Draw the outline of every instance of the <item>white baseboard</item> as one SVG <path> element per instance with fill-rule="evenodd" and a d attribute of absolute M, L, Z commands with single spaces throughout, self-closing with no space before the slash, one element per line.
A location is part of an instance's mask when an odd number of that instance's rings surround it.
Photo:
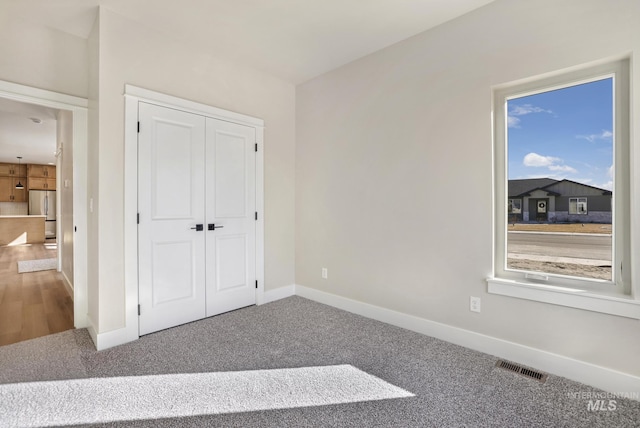
<path fill-rule="evenodd" d="M 139 339 L 138 335 L 133 333 L 131 329 L 125 328 L 118 329 L 102 333 L 98 333 L 94 323 L 88 316 L 87 321 L 88 326 L 86 327 L 95 346 L 98 351 L 127 343 Z"/>
<path fill-rule="evenodd" d="M 97 335 L 97 331 L 94 324 L 92 320 L 88 315 L 86 318 L 87 323 L 86 327 L 95 346 L 97 347 L 98 340 Z"/>
<path fill-rule="evenodd" d="M 263 304 L 286 298 L 295 295 L 295 285 L 289 285 L 291 286 L 286 286 L 267 291 L 263 293 L 262 301 L 258 304 Z"/>
<path fill-rule="evenodd" d="M 76 300 L 74 298 L 74 291 L 73 286 L 64 271 L 61 271 L 62 276 L 63 280 L 63 283 L 72 300 Z"/>
<path fill-rule="evenodd" d="M 640 377 L 624 373 L 571 358 L 474 332 L 376 306 L 303 286 L 295 285 L 295 295 L 363 316 L 443 340 L 458 345 L 538 369 L 554 375 L 563 377 L 613 393 L 637 393 L 640 389 Z"/>

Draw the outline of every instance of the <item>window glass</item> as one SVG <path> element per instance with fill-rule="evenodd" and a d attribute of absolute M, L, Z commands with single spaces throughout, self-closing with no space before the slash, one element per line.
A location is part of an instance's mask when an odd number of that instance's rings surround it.
<path fill-rule="evenodd" d="M 585 198 L 570 198 L 569 203 L 569 214 L 587 214 L 587 199 Z"/>
<path fill-rule="evenodd" d="M 508 218 L 506 247 L 506 268 L 513 270 L 612 281 L 612 240 L 614 173 L 614 112 L 613 105 L 614 81 L 612 76 L 588 82 L 546 91 L 540 91 L 524 96 L 507 98 L 506 109 L 507 205 Z"/>

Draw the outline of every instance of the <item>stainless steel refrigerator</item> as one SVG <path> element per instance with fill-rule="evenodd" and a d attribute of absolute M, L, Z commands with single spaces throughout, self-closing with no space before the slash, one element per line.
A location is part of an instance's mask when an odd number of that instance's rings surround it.
<path fill-rule="evenodd" d="M 29 215 L 46 215 L 45 224 L 45 238 L 56 238 L 56 191 L 34 190 L 29 190 Z"/>

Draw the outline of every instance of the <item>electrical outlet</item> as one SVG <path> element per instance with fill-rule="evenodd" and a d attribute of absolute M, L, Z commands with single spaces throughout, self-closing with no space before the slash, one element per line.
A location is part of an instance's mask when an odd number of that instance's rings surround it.
<path fill-rule="evenodd" d="M 481 312 L 481 301 L 480 297 L 478 297 L 470 296 L 470 311 L 477 312 Z"/>
<path fill-rule="evenodd" d="M 321 273 L 321 275 L 323 279 L 327 279 L 328 277 L 328 269 L 326 268 L 322 268 Z"/>

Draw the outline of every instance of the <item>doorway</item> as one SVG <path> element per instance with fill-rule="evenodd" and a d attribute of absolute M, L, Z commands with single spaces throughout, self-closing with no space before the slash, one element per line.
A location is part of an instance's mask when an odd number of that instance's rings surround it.
<path fill-rule="evenodd" d="M 549 200 L 548 198 L 542 199 L 533 199 L 533 198 L 529 200 L 529 206 L 530 218 L 532 213 L 534 215 L 533 219 L 538 222 L 548 222 L 548 206 Z"/>
<path fill-rule="evenodd" d="M 57 315 L 41 321 L 39 329 L 32 326 L 28 327 L 25 338 L 41 336 L 65 328 L 61 318 L 67 317 L 71 319 L 71 327 L 86 327 L 87 322 L 86 257 L 86 160 L 87 130 L 87 100 L 75 97 L 7 82 L 0 81 L 0 102 L 18 105 L 30 105 L 42 112 L 55 115 L 59 127 L 55 136 L 56 146 L 48 153 L 55 158 L 46 162 L 33 159 L 31 164 L 42 164 L 51 171 L 65 169 L 64 174 L 45 174 L 45 178 L 33 181 L 42 182 L 50 190 L 52 186 L 58 191 L 50 194 L 51 202 L 56 201 L 58 206 L 55 230 L 49 230 L 49 238 L 41 245 L 26 245 L 12 257 L 32 257 L 36 259 L 59 259 L 52 270 L 26 274 L 31 276 L 25 280 L 16 272 L 15 282 L 22 285 L 16 289 L 20 293 L 21 305 L 20 312 L 24 314 L 41 306 L 56 304 L 65 308 L 65 315 Z M 34 116 L 23 118 L 35 123 L 43 118 Z M 13 302 L 14 315 L 18 310 L 18 304 Z M 32 305 L 28 308 L 23 304 L 26 300 Z M 35 319 L 40 316 L 36 311 L 31 318 Z M 45 325 L 49 327 L 48 331 L 44 330 Z"/>

